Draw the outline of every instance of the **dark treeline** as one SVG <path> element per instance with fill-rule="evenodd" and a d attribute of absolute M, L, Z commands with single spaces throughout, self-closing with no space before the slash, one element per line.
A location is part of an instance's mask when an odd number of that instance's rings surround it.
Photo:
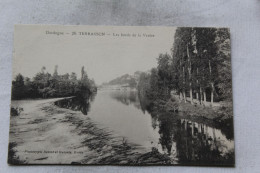
<path fill-rule="evenodd" d="M 51 73 L 45 72 L 46 68 L 42 66 L 41 72 L 38 73 L 31 79 L 20 74 L 18 74 L 12 82 L 12 99 L 16 100 L 20 99 L 33 98 L 49 98 L 60 97 L 75 96 L 79 96 L 87 98 L 91 94 L 97 91 L 97 88 L 95 84 L 94 80 L 88 78 L 88 76 L 83 66 L 81 70 L 81 75 L 80 79 L 77 79 L 77 75 L 73 72 L 70 74 L 67 73 L 62 75 L 58 75 L 58 67 L 56 64 L 54 72 L 51 76 Z"/>
<path fill-rule="evenodd" d="M 152 100 L 160 98 L 164 100 L 170 97 L 171 92 L 178 94 L 180 99 L 186 101 L 188 96 L 190 99 L 190 103 L 193 104 L 195 100 L 200 104 L 204 104 L 208 101 L 210 101 L 212 106 L 215 101 L 231 101 L 232 97 L 231 65 L 230 46 L 230 37 L 229 30 L 225 28 L 177 28 L 174 38 L 173 48 L 171 49 L 172 55 L 166 54 L 160 54 L 157 60 L 158 62 L 158 66 L 152 69 L 150 73 L 141 73 L 138 88 L 140 94 L 145 95 Z"/>

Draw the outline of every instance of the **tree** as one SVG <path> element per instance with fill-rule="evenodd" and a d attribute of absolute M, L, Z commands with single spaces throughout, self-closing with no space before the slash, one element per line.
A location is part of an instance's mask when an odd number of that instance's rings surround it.
<path fill-rule="evenodd" d="M 77 80 L 77 76 L 76 73 L 72 72 L 70 76 L 70 80 L 72 81 L 76 81 Z"/>
<path fill-rule="evenodd" d="M 84 66 L 82 66 L 81 71 L 81 80 L 83 80 L 85 76 L 85 73 Z"/>
<path fill-rule="evenodd" d="M 55 67 L 53 75 L 54 77 L 58 76 L 58 65 L 55 65 Z"/>
<path fill-rule="evenodd" d="M 12 99 L 21 99 L 25 96 L 25 92 L 24 77 L 19 73 L 15 78 L 15 79 L 12 83 Z"/>
<path fill-rule="evenodd" d="M 185 103 L 186 101 L 186 88 L 188 87 L 190 88 L 190 92 L 191 102 L 192 100 L 192 76 L 191 72 L 192 72 L 191 66 L 192 68 L 191 50 L 192 32 L 192 28 L 177 28 L 174 38 L 174 42 L 172 50 L 173 58 L 174 65 L 173 66 L 175 72 L 174 76 L 178 75 L 178 85 L 174 85 L 179 87 L 175 89 L 179 90 L 180 95 L 180 99 L 181 97 L 181 93 Z"/>
<path fill-rule="evenodd" d="M 220 99 L 231 100 L 232 100 L 232 82 L 231 67 L 231 63 L 230 44 L 230 33 L 228 29 L 226 28 L 218 28 L 216 34 L 216 39 L 215 41 L 217 45 L 218 50 L 217 53 L 218 62 L 220 62 L 217 64 L 218 78 L 217 86 L 218 91 L 217 91 L 220 98 Z"/>
<path fill-rule="evenodd" d="M 137 83 L 135 79 L 133 78 L 132 78 L 127 82 L 129 83 L 129 87 L 133 88 L 137 86 Z"/>
<path fill-rule="evenodd" d="M 12 99 L 35 98 L 43 98 L 56 97 L 73 96 L 77 95 L 85 98 L 89 98 L 91 94 L 97 91 L 96 85 L 93 79 L 92 80 L 88 79 L 87 73 L 85 71 L 83 66 L 83 76 L 81 80 L 77 80 L 77 75 L 73 71 L 70 76 L 68 73 L 59 76 L 57 70 L 58 66 L 56 66 L 54 71 L 53 76 L 47 72 L 45 72 L 46 68 L 42 67 L 40 72 L 35 75 L 32 80 L 25 78 L 20 74 L 17 75 L 14 81 L 12 81 Z"/>
<path fill-rule="evenodd" d="M 183 98 L 185 102 L 187 88 L 189 88 L 189 94 L 191 99 L 191 103 L 193 103 L 193 93 L 196 92 L 196 97 L 202 105 L 202 99 L 206 103 L 208 92 L 210 95 L 211 106 L 213 104 L 215 96 L 219 98 L 224 98 L 231 97 L 231 91 L 231 75 L 230 68 L 231 70 L 230 57 L 230 40 L 229 31 L 224 28 L 217 29 L 213 28 L 177 28 L 174 38 L 174 43 L 172 49 L 172 61 L 170 73 L 172 74 L 172 86 L 180 95 L 180 99 Z"/>
<path fill-rule="evenodd" d="M 196 32 L 197 42 L 196 41 L 196 46 L 198 50 L 198 54 L 201 58 L 201 62 L 200 64 L 202 68 L 202 78 L 203 88 L 204 102 L 206 102 L 206 88 L 208 87 L 210 88 L 211 96 L 211 105 L 213 105 L 215 88 L 216 80 L 218 78 L 216 78 L 218 74 L 216 66 L 218 63 L 216 56 L 217 54 L 217 47 L 215 42 L 216 36 L 216 29 L 214 28 L 198 28 Z"/>
<path fill-rule="evenodd" d="M 150 99 L 156 99 L 167 98 L 169 95 L 169 90 L 173 89 L 177 93 L 179 94 L 180 100 L 184 100 L 186 103 L 186 94 L 188 94 L 192 105 L 194 102 L 193 95 L 195 94 L 197 100 L 202 104 L 206 105 L 206 101 L 210 98 L 211 106 L 213 106 L 214 101 L 217 99 L 227 100 L 232 98 L 231 85 L 231 69 L 230 46 L 230 38 L 229 31 L 224 28 L 217 29 L 215 28 L 177 28 L 174 37 L 174 43 L 172 49 L 172 57 L 167 54 L 160 54 L 157 60 L 158 65 L 157 68 L 153 68 L 149 77 L 149 89 L 147 93 Z M 143 94 L 143 89 L 145 85 L 141 80 L 146 80 L 144 75 L 140 77 L 138 88 Z"/>
<path fill-rule="evenodd" d="M 43 73 L 43 75 L 46 69 L 46 67 L 44 65 L 41 69 L 41 73 Z"/>
<path fill-rule="evenodd" d="M 149 93 L 148 95 L 149 99 L 157 99 L 159 95 L 158 78 L 159 80 L 158 72 L 157 68 L 153 68 L 151 69 L 150 84 L 150 89 L 148 93 Z"/>
<path fill-rule="evenodd" d="M 143 73 L 140 74 L 138 85 L 137 84 L 138 94 L 141 95 L 143 97 L 145 97 L 147 93 L 150 89 L 150 81 L 151 75 L 143 72 Z"/>
<path fill-rule="evenodd" d="M 170 61 L 171 57 L 167 53 L 165 54 L 160 54 L 157 60 L 158 62 L 158 67 L 157 65 L 158 73 L 158 80 L 159 88 L 162 88 L 162 92 L 161 93 L 166 97 L 168 96 L 169 92 L 170 76 L 170 71 L 169 73 L 170 65 Z"/>

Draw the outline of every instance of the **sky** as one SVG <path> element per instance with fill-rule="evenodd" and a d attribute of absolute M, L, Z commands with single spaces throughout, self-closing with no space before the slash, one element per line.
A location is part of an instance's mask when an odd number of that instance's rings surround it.
<path fill-rule="evenodd" d="M 40 72 L 42 67 L 46 66 L 46 72 L 53 74 L 55 65 L 58 65 L 58 73 L 61 74 L 75 72 L 79 78 L 81 71 L 81 67 L 84 66 L 89 78 L 93 78 L 97 84 L 102 84 L 122 75 L 127 74 L 132 74 L 136 71 L 147 71 L 158 64 L 156 60 L 160 53 L 166 53 L 171 54 L 170 50 L 173 44 L 174 33 L 176 28 L 172 27 L 147 27 L 103 26 L 82 26 L 34 25 L 16 25 L 14 37 L 13 74 L 13 78 L 19 73 L 26 77 L 32 78 L 37 72 Z M 98 33 L 102 36 L 85 35 L 85 33 Z M 128 36 L 123 36 L 120 34 L 128 34 Z M 58 35 L 54 33 L 64 33 Z M 149 35 L 153 37 L 144 36 Z M 74 35 L 71 33 L 77 33 Z"/>

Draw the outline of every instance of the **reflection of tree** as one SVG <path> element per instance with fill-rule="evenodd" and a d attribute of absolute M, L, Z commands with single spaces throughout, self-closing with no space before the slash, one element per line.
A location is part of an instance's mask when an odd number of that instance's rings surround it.
<path fill-rule="evenodd" d="M 93 102 L 96 95 L 97 94 L 93 94 L 89 96 L 89 98 L 78 97 L 68 98 L 70 99 L 65 99 L 55 102 L 56 105 L 60 107 L 70 109 L 76 111 L 80 111 L 85 115 L 87 115 L 90 109 L 90 103 Z"/>
<path fill-rule="evenodd" d="M 230 140 L 233 140 L 234 138 L 234 132 L 233 128 L 234 130 L 233 123 L 233 118 L 231 119 L 224 120 L 224 122 L 219 124 L 218 126 L 221 130 L 222 133 L 225 134 L 226 138 Z M 223 124 L 226 124 L 224 127 Z"/>
<path fill-rule="evenodd" d="M 158 126 L 159 128 L 160 139 L 159 140 L 163 151 L 170 156 L 176 154 L 180 164 L 213 164 L 223 164 L 232 165 L 234 162 L 234 155 L 233 151 L 227 151 L 227 153 L 223 153 L 223 148 L 227 147 L 216 137 L 215 128 L 211 128 L 204 124 L 196 123 L 191 121 L 179 119 L 176 115 L 165 113 L 160 112 L 160 113 L 151 112 L 152 121 L 152 125 L 154 129 Z M 177 153 L 174 152 L 177 151 Z"/>
<path fill-rule="evenodd" d="M 181 126 L 178 132 L 177 145 L 176 145 L 178 153 L 178 156 L 181 163 L 190 164 L 233 164 L 234 162 L 234 158 L 232 154 L 228 153 L 226 154 L 221 152 L 220 148 L 223 147 L 216 137 L 215 130 L 216 129 L 212 128 L 212 136 L 208 133 L 209 127 L 203 124 L 199 124 L 186 120 L 182 120 L 181 122 Z"/>
<path fill-rule="evenodd" d="M 148 112 L 151 114 L 152 114 L 152 111 L 151 111 L 149 106 L 151 102 L 146 96 L 138 92 L 138 96 L 140 104 L 140 107 L 144 114 L 146 110 Z"/>
<path fill-rule="evenodd" d="M 223 148 L 226 147 L 217 137 L 216 133 L 214 128 L 201 123 L 197 123 L 187 120 L 181 120 L 177 113 L 169 113 L 164 111 L 160 109 L 154 109 L 154 106 L 151 101 L 144 96 L 134 91 L 116 91 L 111 93 L 111 97 L 115 99 L 121 103 L 127 105 L 133 105 L 145 113 L 147 111 L 151 116 L 152 120 L 151 125 L 154 129 L 158 128 L 159 138 L 159 143 L 162 147 L 157 148 L 160 152 L 160 148 L 172 158 L 177 157 L 180 164 L 192 164 L 196 165 L 201 164 L 201 165 L 205 164 L 227 164 L 232 165 L 234 162 L 234 155 L 233 151 L 228 151 L 228 153 L 223 153 Z"/>
<path fill-rule="evenodd" d="M 134 105 L 136 108 L 141 109 L 140 103 L 138 97 L 137 92 L 135 91 L 129 91 L 125 90 L 127 91 L 119 91 L 111 92 L 110 96 L 114 99 L 125 105 Z"/>
<path fill-rule="evenodd" d="M 159 116 L 153 115 L 151 113 L 152 119 L 152 125 L 153 129 L 157 129 L 156 128 L 158 125 L 158 118 L 157 117 Z"/>
<path fill-rule="evenodd" d="M 176 136 L 178 128 L 178 120 L 172 116 L 166 113 L 163 113 L 165 114 L 161 114 L 158 118 L 159 124 L 159 130 L 160 138 L 159 140 L 163 150 L 168 152 L 166 153 L 169 155 L 170 155 L 172 150 L 173 142 L 177 141 L 176 140 Z"/>
<path fill-rule="evenodd" d="M 95 98 L 97 94 L 96 92 L 94 93 L 89 96 L 90 102 L 94 102 Z"/>
<path fill-rule="evenodd" d="M 180 119 L 177 113 L 168 113 L 162 110 L 155 109 L 153 103 L 144 97 L 143 98 L 140 94 L 139 98 L 141 107 L 143 111 L 149 112 L 152 118 L 152 126 L 155 130 L 159 126 L 159 131 L 160 137 L 159 141 L 164 152 L 170 155 L 176 154 L 173 150 L 176 149 L 177 151 L 177 157 L 181 164 L 225 164 L 233 165 L 234 161 L 234 151 L 228 151 L 225 144 L 219 139 L 217 139 L 215 129 L 214 127 L 210 127 L 204 124 Z M 222 128 L 221 130 L 222 134 L 223 132 Z"/>

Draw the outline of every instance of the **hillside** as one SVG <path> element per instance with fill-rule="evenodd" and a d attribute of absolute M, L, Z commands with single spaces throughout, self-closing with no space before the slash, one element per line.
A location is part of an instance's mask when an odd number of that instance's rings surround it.
<path fill-rule="evenodd" d="M 136 87 L 139 80 L 140 74 L 143 72 L 137 71 L 132 75 L 126 74 L 125 74 L 112 80 L 108 82 L 103 84 L 104 85 L 115 85 L 128 86 L 133 88 Z"/>

